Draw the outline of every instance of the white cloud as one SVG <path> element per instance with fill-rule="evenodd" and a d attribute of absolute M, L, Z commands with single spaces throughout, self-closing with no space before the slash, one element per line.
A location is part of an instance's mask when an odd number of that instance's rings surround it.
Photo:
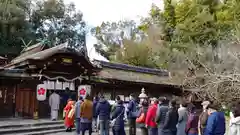
<path fill-rule="evenodd" d="M 139 17 L 143 17 L 147 16 L 152 4 L 153 3 L 157 4 L 161 8 L 163 4 L 162 5 L 162 0 L 65 0 L 66 3 L 73 2 L 74 2 L 77 8 L 78 9 L 83 12 L 83 16 L 88 25 L 92 26 L 96 26 L 99 25 L 104 21 L 117 21 L 125 19 L 132 19 L 137 21 L 141 18 Z M 90 52 L 89 51 L 90 56 L 88 57 L 93 58 L 104 60 L 103 56 L 98 55 L 93 48 L 93 44 L 96 43 L 96 39 L 89 34 L 88 33 L 87 40 L 87 47 Z"/>

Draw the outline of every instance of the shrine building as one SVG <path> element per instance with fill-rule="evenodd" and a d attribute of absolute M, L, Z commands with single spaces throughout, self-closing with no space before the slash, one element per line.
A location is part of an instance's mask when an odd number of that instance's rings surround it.
<path fill-rule="evenodd" d="M 128 65 L 124 64 L 107 62 L 95 60 L 91 62 L 87 56 L 80 50 L 73 48 L 66 43 L 50 48 L 43 44 L 39 43 L 23 50 L 21 54 L 6 64 L 4 58 L 0 59 L 3 63 L 0 67 L 0 107 L 3 109 L 0 112 L 0 117 L 21 117 L 32 118 L 37 115 L 40 118 L 50 118 L 50 109 L 48 103 L 48 98 L 51 92 L 55 90 L 62 96 L 70 93 L 72 99 L 77 99 L 79 92 L 79 86 L 84 85 L 89 86 L 91 96 L 101 93 L 109 100 L 113 100 L 117 94 L 125 101 L 129 101 L 128 97 L 130 93 L 134 93 L 138 96 L 144 88 L 148 97 L 168 96 L 166 97 L 180 96 L 184 93 L 179 85 L 171 83 L 170 79 L 171 77 L 169 72 L 165 70 L 147 68 Z M 37 100 L 37 95 L 46 94 L 46 100 L 42 101 Z M 44 84 L 46 89 L 37 90 L 38 84 Z M 61 104 L 61 109 L 62 109 L 65 104 Z M 80 91 L 82 94 L 85 94 L 84 91 Z"/>

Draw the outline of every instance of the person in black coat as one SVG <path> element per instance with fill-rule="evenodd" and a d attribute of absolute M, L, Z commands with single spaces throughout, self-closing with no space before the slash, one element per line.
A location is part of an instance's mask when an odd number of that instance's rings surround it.
<path fill-rule="evenodd" d="M 148 100 L 144 99 L 141 104 L 141 106 L 139 116 L 140 117 L 143 112 L 144 116 L 144 121 L 143 121 L 139 123 L 138 123 L 141 130 L 141 135 L 148 135 L 148 130 L 145 125 L 145 120 L 147 115 L 148 107 L 149 103 L 148 105 Z"/>
<path fill-rule="evenodd" d="M 168 106 L 168 102 L 166 98 L 164 97 L 159 97 L 159 102 L 158 109 L 157 109 L 155 121 L 158 125 L 158 135 L 164 135 L 163 131 L 163 127 L 165 122 L 166 116 L 169 108 Z"/>
<path fill-rule="evenodd" d="M 97 123 L 97 112 L 96 111 L 97 105 L 99 101 L 99 97 L 97 96 L 95 96 L 93 102 L 93 126 L 92 124 L 93 128 L 93 131 L 97 132 L 98 127 L 97 129 L 98 126 Z"/>
<path fill-rule="evenodd" d="M 112 128 L 113 134 L 114 135 L 125 135 L 124 124 L 124 117 L 125 107 L 123 106 L 123 102 L 118 95 L 116 99 L 117 101 L 117 103 L 114 110 L 113 110 L 111 119 L 113 120 L 114 119 L 116 120 Z"/>
<path fill-rule="evenodd" d="M 109 124 L 110 116 L 111 108 L 110 103 L 106 100 L 104 96 L 102 95 L 96 107 L 96 115 L 99 116 L 100 133 L 100 135 L 109 135 Z"/>
<path fill-rule="evenodd" d="M 129 126 L 129 135 L 136 135 L 136 121 L 138 110 L 137 111 L 138 107 L 136 106 L 138 106 L 136 101 L 135 99 L 135 95 L 131 94 L 130 95 L 130 100 L 127 107 L 127 114 Z"/>
<path fill-rule="evenodd" d="M 179 118 L 178 111 L 176 106 L 176 102 L 177 101 L 174 100 L 170 101 L 169 106 L 169 107 L 168 111 L 166 115 L 166 116 L 162 129 L 162 133 L 165 135 L 176 135 L 177 133 L 177 128 L 176 126 L 178 122 L 178 116 Z"/>

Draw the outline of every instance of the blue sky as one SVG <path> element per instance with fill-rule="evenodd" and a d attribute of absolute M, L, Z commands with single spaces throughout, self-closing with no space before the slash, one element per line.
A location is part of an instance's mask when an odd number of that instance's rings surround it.
<path fill-rule="evenodd" d="M 139 17 L 143 17 L 147 16 L 150 9 L 152 3 L 156 4 L 157 5 L 161 8 L 163 7 L 162 0 L 65 0 L 66 3 L 73 2 L 75 3 L 77 9 L 83 12 L 83 16 L 85 21 L 86 21 L 89 26 L 95 26 L 99 25 L 104 21 L 108 21 L 112 22 L 113 21 L 117 21 L 125 19 L 129 19 L 138 21 L 141 18 Z M 87 36 L 87 46 L 89 53 L 89 57 L 92 58 L 101 60 L 105 60 L 104 58 L 96 53 L 93 47 L 93 44 L 96 43 L 96 39 L 89 34 Z"/>

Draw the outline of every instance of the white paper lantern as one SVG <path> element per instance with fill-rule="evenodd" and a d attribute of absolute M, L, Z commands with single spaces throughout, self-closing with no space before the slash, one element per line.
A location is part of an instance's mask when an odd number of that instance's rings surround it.
<path fill-rule="evenodd" d="M 37 99 L 38 101 L 42 101 L 46 100 L 46 98 L 47 88 L 45 84 L 38 84 L 37 87 L 36 91 L 37 95 Z"/>

